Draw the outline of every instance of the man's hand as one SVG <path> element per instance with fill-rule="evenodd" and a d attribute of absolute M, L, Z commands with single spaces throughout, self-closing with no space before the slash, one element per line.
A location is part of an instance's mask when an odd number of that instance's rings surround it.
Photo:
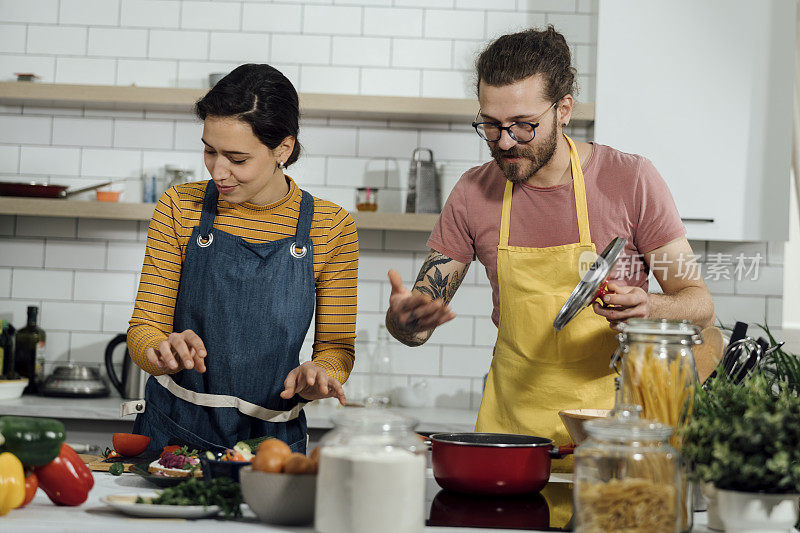
<path fill-rule="evenodd" d="M 596 300 L 593 304 L 593 309 L 595 313 L 606 318 L 609 321 L 611 329 L 618 331 L 619 323 L 630 318 L 647 318 L 649 314 L 649 300 L 648 295 L 644 290 L 639 287 L 623 285 L 613 282 L 608 282 L 608 288 L 613 292 L 603 297 L 604 304 L 614 307 L 607 307 L 601 306 Z"/>
<path fill-rule="evenodd" d="M 396 270 L 392 269 L 387 273 L 391 284 L 391 291 L 387 316 L 395 325 L 409 333 L 414 333 L 431 330 L 453 319 L 456 315 L 442 299 L 433 300 L 425 294 L 411 291 L 403 285 L 401 276 Z"/>
<path fill-rule="evenodd" d="M 183 369 L 193 369 L 200 373 L 204 373 L 206 369 L 204 362 L 207 353 L 203 342 L 199 336 L 191 330 L 186 330 L 180 333 L 174 332 L 169 335 L 167 340 L 163 341 L 155 348 L 147 348 L 146 355 L 148 361 L 159 368 L 175 371 Z"/>
<path fill-rule="evenodd" d="M 311 401 L 335 396 L 344 407 L 346 400 L 344 391 L 340 383 L 335 379 L 328 376 L 325 369 L 310 361 L 302 364 L 289 373 L 284 383 L 285 390 L 279 395 L 284 399 L 290 399 L 296 394 L 307 400 Z"/>

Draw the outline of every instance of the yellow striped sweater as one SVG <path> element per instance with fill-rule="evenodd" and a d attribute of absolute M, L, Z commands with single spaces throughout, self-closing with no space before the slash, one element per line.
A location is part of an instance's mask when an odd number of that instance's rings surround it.
<path fill-rule="evenodd" d="M 128 346 L 132 358 L 137 365 L 152 375 L 168 373 L 147 361 L 146 349 L 154 348 L 172 332 L 174 312 L 182 267 L 192 230 L 199 224 L 207 181 L 178 185 L 164 193 L 156 207 L 148 231 L 145 256 L 135 306 L 128 331 Z M 353 367 L 356 317 L 356 293 L 359 249 L 355 224 L 350 214 L 334 203 L 315 198 L 314 211 L 310 234 L 313 244 L 316 297 L 315 329 L 312 359 L 338 381 L 344 383 Z M 284 198 L 274 203 L 261 206 L 247 203 L 237 204 L 220 199 L 213 227 L 255 243 L 269 242 L 295 235 L 302 190 L 288 177 L 290 191 Z"/>

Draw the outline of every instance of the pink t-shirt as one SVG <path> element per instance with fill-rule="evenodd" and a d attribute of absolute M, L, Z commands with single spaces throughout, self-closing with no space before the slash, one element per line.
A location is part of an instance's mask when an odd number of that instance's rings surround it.
<path fill-rule="evenodd" d="M 593 143 L 593 151 L 588 161 L 582 164 L 585 184 L 591 238 L 599 254 L 616 236 L 627 238 L 627 246 L 610 278 L 648 290 L 649 269 L 640 256 L 687 234 L 668 187 L 651 162 L 643 156 L 624 153 L 604 145 Z M 491 161 L 466 172 L 455 185 L 428 240 L 429 247 L 457 261 L 468 264 L 476 258 L 484 265 L 493 290 L 493 321 L 497 326 L 499 315 L 497 257 L 502 202 L 506 179 L 496 162 Z M 547 189 L 523 184 L 514 186 L 509 242 L 513 246 L 542 248 L 580 242 L 573 186 L 571 182 Z"/>

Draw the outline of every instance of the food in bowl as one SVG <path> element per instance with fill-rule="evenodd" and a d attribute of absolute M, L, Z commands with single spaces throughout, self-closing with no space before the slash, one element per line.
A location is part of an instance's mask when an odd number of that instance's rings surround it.
<path fill-rule="evenodd" d="M 588 436 L 583 427 L 584 421 L 600 418 L 606 418 L 611 410 L 605 409 L 575 409 L 573 410 L 565 410 L 559 411 L 559 415 L 573 442 L 577 445 L 581 444 Z"/>
<path fill-rule="evenodd" d="M 150 463 L 148 470 L 151 474 L 170 477 L 202 477 L 202 472 L 197 450 L 189 450 L 185 446 L 181 448 L 167 453 L 163 453 L 159 458 Z"/>
<path fill-rule="evenodd" d="M 18 379 L 0 379 L 0 399 L 11 399 L 20 398 L 24 390 L 28 383 L 28 378 L 22 378 Z"/>
<path fill-rule="evenodd" d="M 288 445 L 280 440 L 275 438 L 266 440 L 260 444 L 256 454 L 252 461 L 253 469 L 259 471 L 270 473 L 305 474 L 316 474 L 318 470 L 319 458 L 319 452 L 316 448 L 309 458 L 299 453 L 293 453 Z"/>

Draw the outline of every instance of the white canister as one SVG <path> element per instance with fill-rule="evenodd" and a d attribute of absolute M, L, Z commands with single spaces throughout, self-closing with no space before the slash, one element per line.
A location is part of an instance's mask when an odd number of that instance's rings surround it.
<path fill-rule="evenodd" d="M 384 409 L 365 409 L 352 412 L 346 411 L 334 419 L 335 427 L 322 441 L 316 498 L 315 529 L 321 533 L 422 533 L 425 520 L 425 446 L 413 431 L 416 421 Z"/>

